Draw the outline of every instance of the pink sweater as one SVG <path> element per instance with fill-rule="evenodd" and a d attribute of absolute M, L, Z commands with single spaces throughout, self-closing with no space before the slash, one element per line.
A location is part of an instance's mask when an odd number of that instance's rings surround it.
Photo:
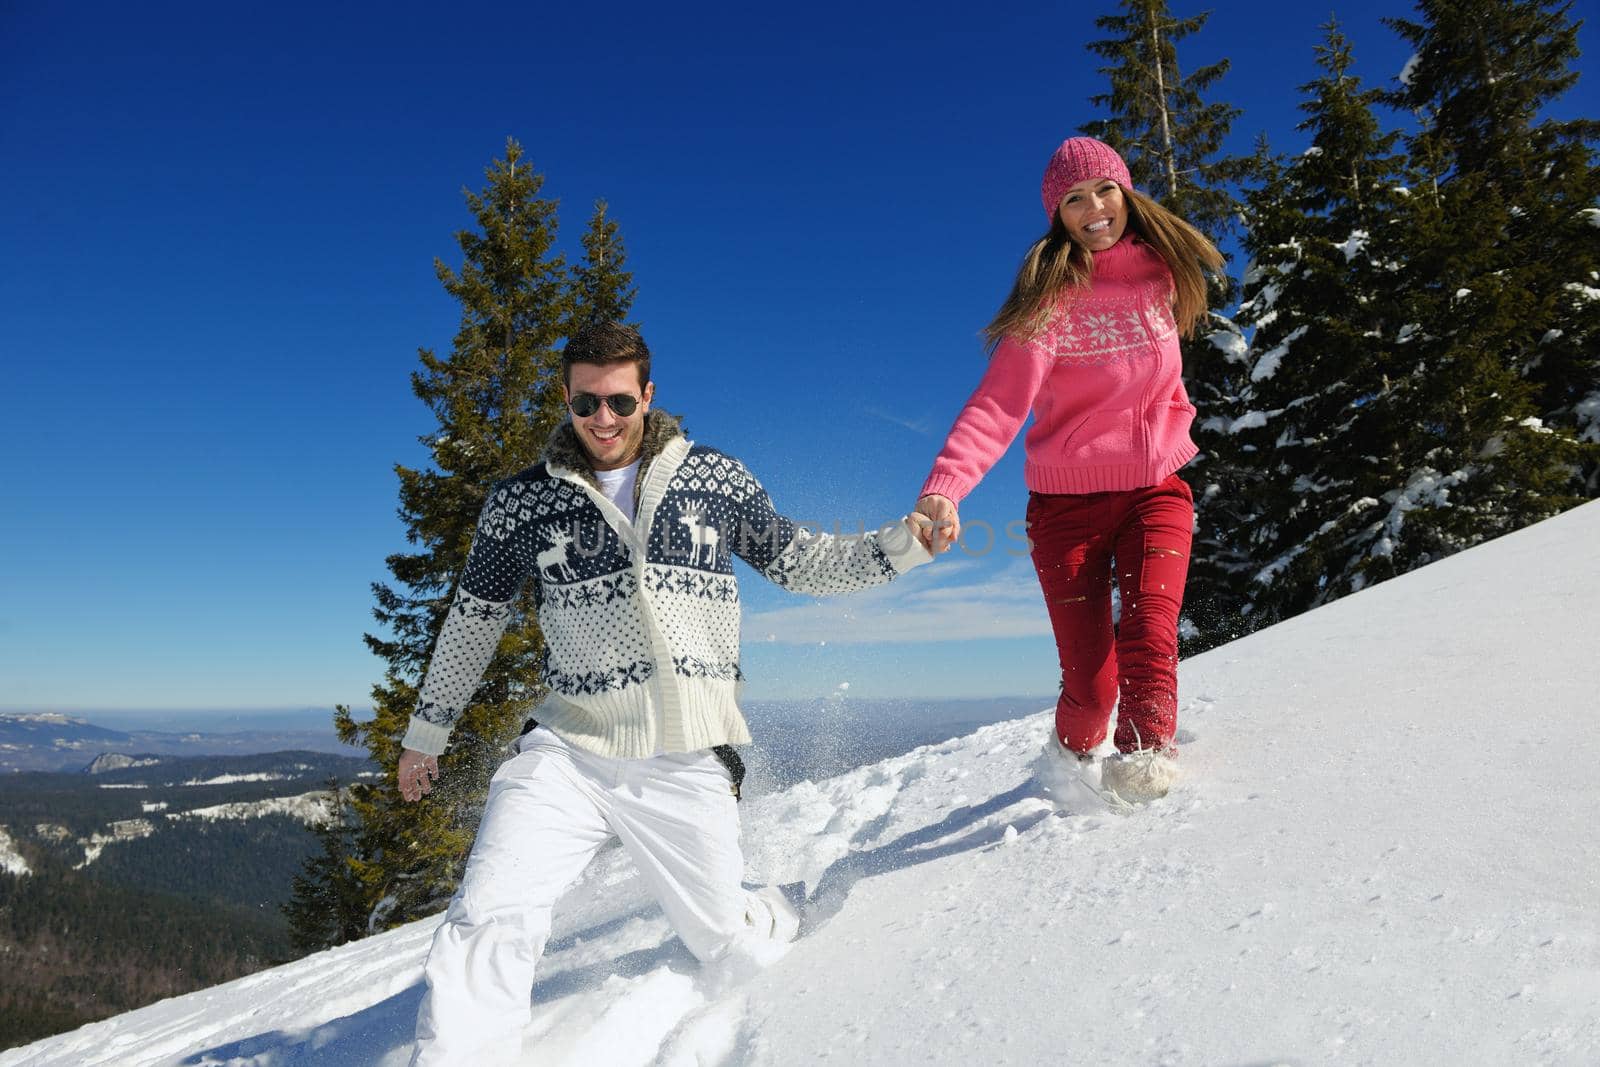
<path fill-rule="evenodd" d="M 1094 258 L 1089 291 L 1071 290 L 1058 305 L 1047 329 L 1026 343 L 1007 338 L 997 346 L 985 374 L 950 431 L 921 492 L 961 501 L 1007 450 L 1031 410 L 1035 419 L 1025 438 L 1025 481 L 1030 490 L 1057 495 L 1128 490 L 1158 484 L 1198 453 L 1188 433 L 1195 412 L 1182 384 L 1179 340 L 1170 304 L 1171 275 L 1159 254 L 1131 234 Z"/>

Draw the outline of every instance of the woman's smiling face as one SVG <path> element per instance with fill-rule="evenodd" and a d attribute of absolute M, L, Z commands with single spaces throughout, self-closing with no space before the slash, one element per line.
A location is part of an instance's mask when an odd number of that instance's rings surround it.
<path fill-rule="evenodd" d="M 1115 245 L 1125 232 L 1128 219 L 1127 204 L 1120 187 L 1110 178 L 1098 178 L 1076 183 L 1065 192 L 1058 209 L 1060 217 L 1072 239 L 1093 251 L 1102 251 Z"/>

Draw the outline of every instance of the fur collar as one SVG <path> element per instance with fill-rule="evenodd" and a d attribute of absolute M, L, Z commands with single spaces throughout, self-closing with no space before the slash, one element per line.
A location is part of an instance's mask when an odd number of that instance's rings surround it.
<path fill-rule="evenodd" d="M 573 471 L 599 493 L 600 485 L 587 454 L 583 449 L 569 417 L 558 425 L 547 441 L 541 457 L 548 466 L 558 466 Z M 654 409 L 646 414 L 640 459 L 640 469 L 636 487 L 643 484 L 645 473 L 650 464 L 673 439 L 685 435 L 678 417 L 659 409 Z"/>

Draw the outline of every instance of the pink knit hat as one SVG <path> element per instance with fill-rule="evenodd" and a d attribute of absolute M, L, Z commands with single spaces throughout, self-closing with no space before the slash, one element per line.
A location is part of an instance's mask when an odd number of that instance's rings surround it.
<path fill-rule="evenodd" d="M 1116 151 L 1101 141 L 1088 137 L 1075 137 L 1065 140 L 1051 157 L 1044 172 L 1041 194 L 1047 216 L 1053 221 L 1066 191 L 1079 182 L 1100 178 L 1110 178 L 1124 188 L 1132 188 L 1131 178 L 1126 164 Z"/>

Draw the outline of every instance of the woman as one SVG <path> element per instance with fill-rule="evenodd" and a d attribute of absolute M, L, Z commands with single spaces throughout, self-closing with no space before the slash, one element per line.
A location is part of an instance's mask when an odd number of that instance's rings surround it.
<path fill-rule="evenodd" d="M 952 428 L 922 489 L 918 510 L 944 525 L 927 537 L 930 549 L 944 551 L 959 533 L 958 504 L 1009 447 L 1031 410 L 1035 420 L 1025 439 L 1029 540 L 1060 656 L 1061 682 L 1052 749 L 1089 771 L 1116 710 L 1115 754 L 1102 765 L 1101 787 L 1127 801 L 1164 796 L 1175 775 L 1177 629 L 1193 527 L 1193 494 L 1176 472 L 1198 452 L 1188 433 L 1195 410 L 1184 391 L 1179 336 L 1190 336 L 1206 314 L 1206 273 L 1221 271 L 1222 255 L 1197 229 L 1132 188 L 1127 165 L 1111 147 L 1090 137 L 1065 140 L 1047 164 L 1041 194 L 1051 229 L 1028 250 L 1007 300 L 984 332 L 993 352 L 985 374 Z M 1113 566 L 1123 602 L 1120 625 L 1114 628 L 1110 609 Z"/>

